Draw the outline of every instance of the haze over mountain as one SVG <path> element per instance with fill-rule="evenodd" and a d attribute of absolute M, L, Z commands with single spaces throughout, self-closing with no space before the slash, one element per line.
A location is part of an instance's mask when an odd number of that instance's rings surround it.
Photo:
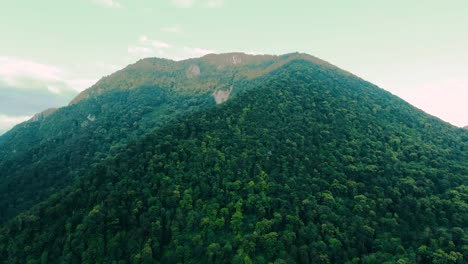
<path fill-rule="evenodd" d="M 7 263 L 215 263 L 464 263 L 468 254 L 468 133 L 427 114 L 372 84 L 313 56 L 296 53 L 279 56 L 255 56 L 238 53 L 230 53 L 180 61 L 150 58 L 141 60 L 105 78 L 79 95 L 66 107 L 48 110 L 17 126 L 0 138 L 0 259 Z"/>

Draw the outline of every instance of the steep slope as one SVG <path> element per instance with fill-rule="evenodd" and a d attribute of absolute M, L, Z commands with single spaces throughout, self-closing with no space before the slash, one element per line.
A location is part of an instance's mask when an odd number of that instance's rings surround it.
<path fill-rule="evenodd" d="M 74 184 L 5 225 L 0 231 L 0 258 L 7 263 L 45 262 L 56 263 L 111 263 L 118 260 L 124 263 L 434 263 L 463 263 L 467 254 L 468 185 L 468 133 L 427 115 L 381 89 L 350 75 L 305 60 L 293 60 L 260 79 L 260 85 L 213 109 L 191 115 L 156 131 L 142 139 L 129 145 L 126 150 L 95 166 Z"/>
<path fill-rule="evenodd" d="M 3 144 L 3 156 L 0 160 L 0 222 L 10 218 L 22 210 L 28 208 L 57 190 L 68 184 L 70 180 L 84 171 L 92 164 L 105 158 L 108 154 L 117 152 L 125 146 L 129 140 L 135 139 L 161 125 L 169 122 L 184 114 L 197 111 L 216 104 L 209 93 L 171 93 L 156 87 L 141 87 L 133 92 L 117 91 L 105 94 L 59 110 L 44 119 L 36 121 L 32 120 L 19 126 L 5 137 L 12 137 Z"/>
<path fill-rule="evenodd" d="M 229 89 L 233 81 L 239 80 L 252 79 L 266 74 L 293 60 L 302 59 L 340 71 L 341 70 L 326 62 L 307 54 L 295 53 L 287 54 L 279 56 L 267 55 L 250 55 L 242 53 L 227 53 L 223 54 L 210 54 L 200 58 L 184 60 L 178 62 L 170 60 L 154 58 L 150 58 L 144 59 L 117 72 L 108 77 L 103 78 L 91 88 L 84 91 L 73 100 L 72 99 L 71 105 L 84 99 L 113 90 L 122 90 L 134 89 L 142 86 L 156 83 L 163 87 L 169 87 L 175 90 L 189 90 L 198 89 L 213 92 L 219 90 L 225 90 Z"/>
<path fill-rule="evenodd" d="M 98 83 L 75 98 L 68 107 L 42 113 L 28 122 L 19 125 L 0 138 L 0 224 L 65 186 L 75 177 L 79 175 L 91 165 L 105 158 L 110 153 L 116 153 L 129 142 L 164 124 L 170 123 L 181 116 L 211 107 L 226 100 L 230 96 L 253 86 L 257 78 L 267 74 L 288 62 L 300 58 L 338 70 L 329 64 L 309 55 L 296 53 L 279 56 L 255 56 L 238 53 L 212 55 L 178 62 L 169 60 L 153 58 L 144 59 L 102 79 Z"/>

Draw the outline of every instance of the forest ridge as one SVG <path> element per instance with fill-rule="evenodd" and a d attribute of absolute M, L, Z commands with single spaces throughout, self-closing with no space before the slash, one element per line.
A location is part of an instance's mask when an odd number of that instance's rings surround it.
<path fill-rule="evenodd" d="M 103 79 L 73 100 L 69 106 L 52 111 L 20 125 L 0 137 L 0 259 L 7 263 L 465 263 L 468 258 L 468 131 L 450 125 L 415 108 L 406 102 L 374 85 L 313 56 L 296 53 L 277 56 L 254 56 L 237 53 L 228 53 L 177 62 L 154 58 L 142 60 Z M 227 101 L 216 102 L 214 96 L 219 92 L 229 92 Z"/>

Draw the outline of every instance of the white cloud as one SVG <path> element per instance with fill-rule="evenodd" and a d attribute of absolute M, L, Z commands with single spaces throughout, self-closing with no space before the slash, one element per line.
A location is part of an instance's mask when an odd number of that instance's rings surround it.
<path fill-rule="evenodd" d="M 172 0 L 172 4 L 177 7 L 180 8 L 190 8 L 194 6 L 196 2 L 195 0 Z M 201 2 L 201 3 L 204 7 L 213 8 L 219 8 L 223 6 L 224 6 L 224 0 L 206 0 Z"/>
<path fill-rule="evenodd" d="M 160 41 L 156 40 L 152 40 L 154 41 L 151 41 L 152 46 L 157 49 L 166 48 L 172 47 L 171 46 L 171 45 L 167 43 Z"/>
<path fill-rule="evenodd" d="M 195 1 L 193 0 L 172 0 L 172 2 L 176 7 L 181 8 L 188 8 L 192 7 Z"/>
<path fill-rule="evenodd" d="M 171 48 L 173 46 L 170 44 L 159 40 L 153 39 L 145 35 L 143 35 L 139 37 L 139 44 L 135 45 L 129 46 L 127 50 L 128 54 L 139 58 L 146 57 L 155 56 L 155 55 L 164 57 L 167 49 Z"/>
<path fill-rule="evenodd" d="M 143 36 L 140 36 L 139 41 L 145 43 L 143 42 L 147 42 L 149 39 L 149 37 L 145 35 L 141 35 Z"/>
<path fill-rule="evenodd" d="M 46 89 L 54 93 L 58 94 L 72 91 L 79 92 L 91 86 L 96 81 L 90 79 L 72 78 L 68 72 L 58 67 L 19 58 L 0 56 L 0 81 L 8 85 L 17 89 Z"/>
<path fill-rule="evenodd" d="M 48 85 L 50 86 L 47 86 L 47 90 L 52 93 L 55 94 L 56 94 L 60 95 L 62 92 L 60 88 L 52 85 Z"/>
<path fill-rule="evenodd" d="M 30 116 L 12 116 L 1 114 L 0 115 L 0 135 L 4 133 L 10 129 L 17 124 L 28 120 L 32 117 Z"/>
<path fill-rule="evenodd" d="M 224 0 L 208 0 L 206 3 L 207 7 L 212 8 L 219 8 L 223 6 L 224 4 Z"/>
<path fill-rule="evenodd" d="M 138 44 L 134 45 L 130 45 L 127 50 L 128 54 L 132 57 L 131 60 L 157 56 L 156 57 L 166 58 L 176 60 L 180 60 L 189 58 L 198 57 L 211 53 L 217 53 L 211 50 L 200 48 L 196 48 L 184 46 L 175 46 L 166 42 L 159 40 L 153 39 L 147 35 L 143 35 L 138 38 Z"/>
<path fill-rule="evenodd" d="M 186 54 L 190 55 L 190 57 L 197 57 L 202 56 L 213 53 L 217 53 L 216 52 L 211 50 L 200 48 L 196 48 L 184 47 L 183 49 Z"/>
<path fill-rule="evenodd" d="M 160 31 L 170 33 L 181 33 L 182 31 L 182 27 L 179 25 L 173 25 L 171 26 L 162 27 L 161 26 Z"/>
<path fill-rule="evenodd" d="M 145 35 L 143 35 L 139 37 L 139 42 L 143 44 L 144 45 L 151 46 L 157 49 L 166 48 L 172 47 L 171 46 L 171 44 L 158 40 L 151 39 L 147 36 Z"/>
<path fill-rule="evenodd" d="M 64 105 L 76 95 L 96 82 L 96 79 L 81 78 L 77 78 L 70 72 L 58 67 L 30 60 L 7 56 L 0 56 L 0 135 L 16 124 L 29 119 L 31 115 L 50 107 L 56 107 Z"/>
<path fill-rule="evenodd" d="M 31 61 L 8 57 L 0 57 L 0 78 L 8 84 L 14 86 L 18 85 L 18 79 L 25 76 L 29 78 L 34 79 L 49 81 L 57 81 L 61 79 L 59 76 L 64 72 L 56 67 Z"/>
<path fill-rule="evenodd" d="M 101 5 L 111 8 L 122 8 L 122 5 L 118 2 L 114 0 L 95 0 L 95 2 Z"/>
<path fill-rule="evenodd" d="M 406 89 L 400 89 L 396 94 L 415 106 L 430 114 L 438 117 L 448 122 L 458 126 L 464 126 L 468 125 L 468 81 L 456 79 L 447 79 L 436 83 L 432 83 L 415 87 L 410 87 Z"/>

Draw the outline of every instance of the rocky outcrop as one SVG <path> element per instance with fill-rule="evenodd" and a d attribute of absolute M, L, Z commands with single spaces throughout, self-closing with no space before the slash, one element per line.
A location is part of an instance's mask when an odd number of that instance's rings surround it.
<path fill-rule="evenodd" d="M 220 104 L 228 100 L 229 97 L 233 89 L 233 86 L 231 86 L 229 90 L 218 90 L 214 92 L 212 94 L 217 104 Z"/>
<path fill-rule="evenodd" d="M 194 78 L 200 75 L 201 72 L 199 66 L 195 64 L 192 64 L 188 69 L 186 74 L 188 78 Z"/>

